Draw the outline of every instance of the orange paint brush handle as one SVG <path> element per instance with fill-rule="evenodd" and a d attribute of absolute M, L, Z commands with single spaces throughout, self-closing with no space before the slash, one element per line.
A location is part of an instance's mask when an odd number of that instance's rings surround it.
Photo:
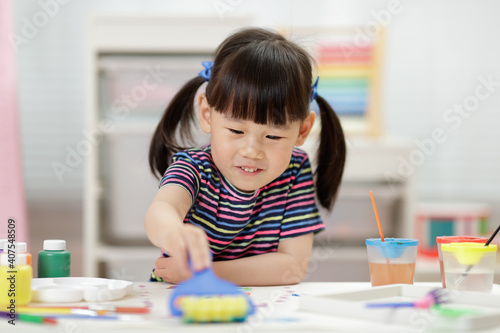
<path fill-rule="evenodd" d="M 370 191 L 370 194 L 373 207 L 377 223 L 378 227 L 382 242 L 384 242 L 385 241 L 383 233 L 380 222 L 376 206 L 372 191 Z"/>

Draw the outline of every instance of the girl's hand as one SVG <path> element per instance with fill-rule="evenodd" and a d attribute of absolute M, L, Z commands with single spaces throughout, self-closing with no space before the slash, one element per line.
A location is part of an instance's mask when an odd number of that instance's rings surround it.
<path fill-rule="evenodd" d="M 192 270 L 199 271 L 211 266 L 211 258 L 209 244 L 206 234 L 203 229 L 192 224 L 182 222 L 191 206 L 191 198 L 188 191 L 178 186 L 167 186 L 161 188 L 157 193 L 145 216 L 145 228 L 149 239 L 156 246 L 163 249 L 170 256 L 171 260 L 157 260 L 158 271 L 156 275 L 170 281 L 180 281 L 187 278 L 191 275 L 191 270 L 188 264 L 188 258 L 190 259 Z"/>
<path fill-rule="evenodd" d="M 164 250 L 169 254 L 170 258 L 161 258 L 156 261 L 155 275 L 163 278 L 167 277 L 168 282 L 177 283 L 190 277 L 191 275 L 191 270 L 200 271 L 211 265 L 211 258 L 209 244 L 205 233 L 203 229 L 188 223 L 183 224 L 176 227 L 170 228 L 166 234 L 165 245 Z M 188 262 L 188 257 L 192 267 L 190 268 Z M 161 260 L 163 259 L 172 259 L 170 260 Z M 174 280 L 179 282 L 173 282 Z"/>
<path fill-rule="evenodd" d="M 155 265 L 155 272 L 154 272 L 156 276 L 162 278 L 166 282 L 176 284 L 182 282 L 190 277 L 192 273 L 190 272 L 186 275 L 182 272 L 180 268 L 177 264 L 176 260 L 170 257 L 167 258 L 162 256 L 156 260 Z"/>

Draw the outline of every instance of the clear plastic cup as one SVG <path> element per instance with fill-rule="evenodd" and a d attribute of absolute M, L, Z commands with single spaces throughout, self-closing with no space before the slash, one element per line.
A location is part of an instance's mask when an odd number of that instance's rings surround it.
<path fill-rule="evenodd" d="M 436 238 L 439 261 L 440 267 L 440 271 L 443 289 L 446 287 L 445 274 L 443 266 L 443 260 L 441 246 L 442 244 L 459 243 L 467 242 L 476 243 L 481 243 L 483 244 L 487 242 L 488 238 L 486 237 L 461 236 L 441 236 Z"/>
<path fill-rule="evenodd" d="M 379 238 L 371 238 L 364 241 L 367 247 L 370 275 L 371 285 L 375 286 L 395 284 L 413 284 L 418 244 L 418 240 L 414 239 L 394 238 L 385 238 L 384 242 Z"/>
<path fill-rule="evenodd" d="M 443 263 L 445 275 L 446 288 L 457 290 L 467 290 L 488 292 L 492 291 L 496 259 L 497 245 L 491 244 L 487 246 L 479 243 L 452 243 L 448 244 L 442 244 L 441 248 L 443 256 Z"/>

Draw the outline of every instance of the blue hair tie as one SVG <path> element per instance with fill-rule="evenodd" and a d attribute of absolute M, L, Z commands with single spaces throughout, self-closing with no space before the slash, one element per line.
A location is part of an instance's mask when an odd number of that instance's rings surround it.
<path fill-rule="evenodd" d="M 199 72 L 198 75 L 205 79 L 205 81 L 207 81 L 208 82 L 210 78 L 212 69 L 214 62 L 212 61 L 204 61 L 203 60 L 202 65 L 205 69 Z"/>
<path fill-rule="evenodd" d="M 316 99 L 318 95 L 317 90 L 319 78 L 319 76 L 318 76 L 315 82 L 312 86 L 311 98 L 311 102 L 312 102 Z"/>

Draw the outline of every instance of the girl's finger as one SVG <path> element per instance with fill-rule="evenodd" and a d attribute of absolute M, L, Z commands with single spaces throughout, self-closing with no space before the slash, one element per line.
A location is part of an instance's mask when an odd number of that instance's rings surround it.
<path fill-rule="evenodd" d="M 162 256 L 163 257 L 159 257 L 155 262 L 155 269 L 162 269 L 166 268 L 166 258 Z"/>
<path fill-rule="evenodd" d="M 209 245 L 205 235 L 203 231 L 199 228 L 193 229 L 190 232 L 186 234 L 186 240 L 188 249 L 188 253 L 191 261 L 192 266 L 195 271 L 199 271 L 205 269 L 211 265 L 211 260 L 209 252 Z"/>
<path fill-rule="evenodd" d="M 172 240 L 172 243 L 176 243 L 172 248 L 170 255 L 175 261 L 177 265 L 179 270 L 179 274 L 182 276 L 188 276 L 192 273 L 188 265 L 188 256 L 187 258 L 188 245 L 183 234 L 178 234 L 175 240 Z"/>

